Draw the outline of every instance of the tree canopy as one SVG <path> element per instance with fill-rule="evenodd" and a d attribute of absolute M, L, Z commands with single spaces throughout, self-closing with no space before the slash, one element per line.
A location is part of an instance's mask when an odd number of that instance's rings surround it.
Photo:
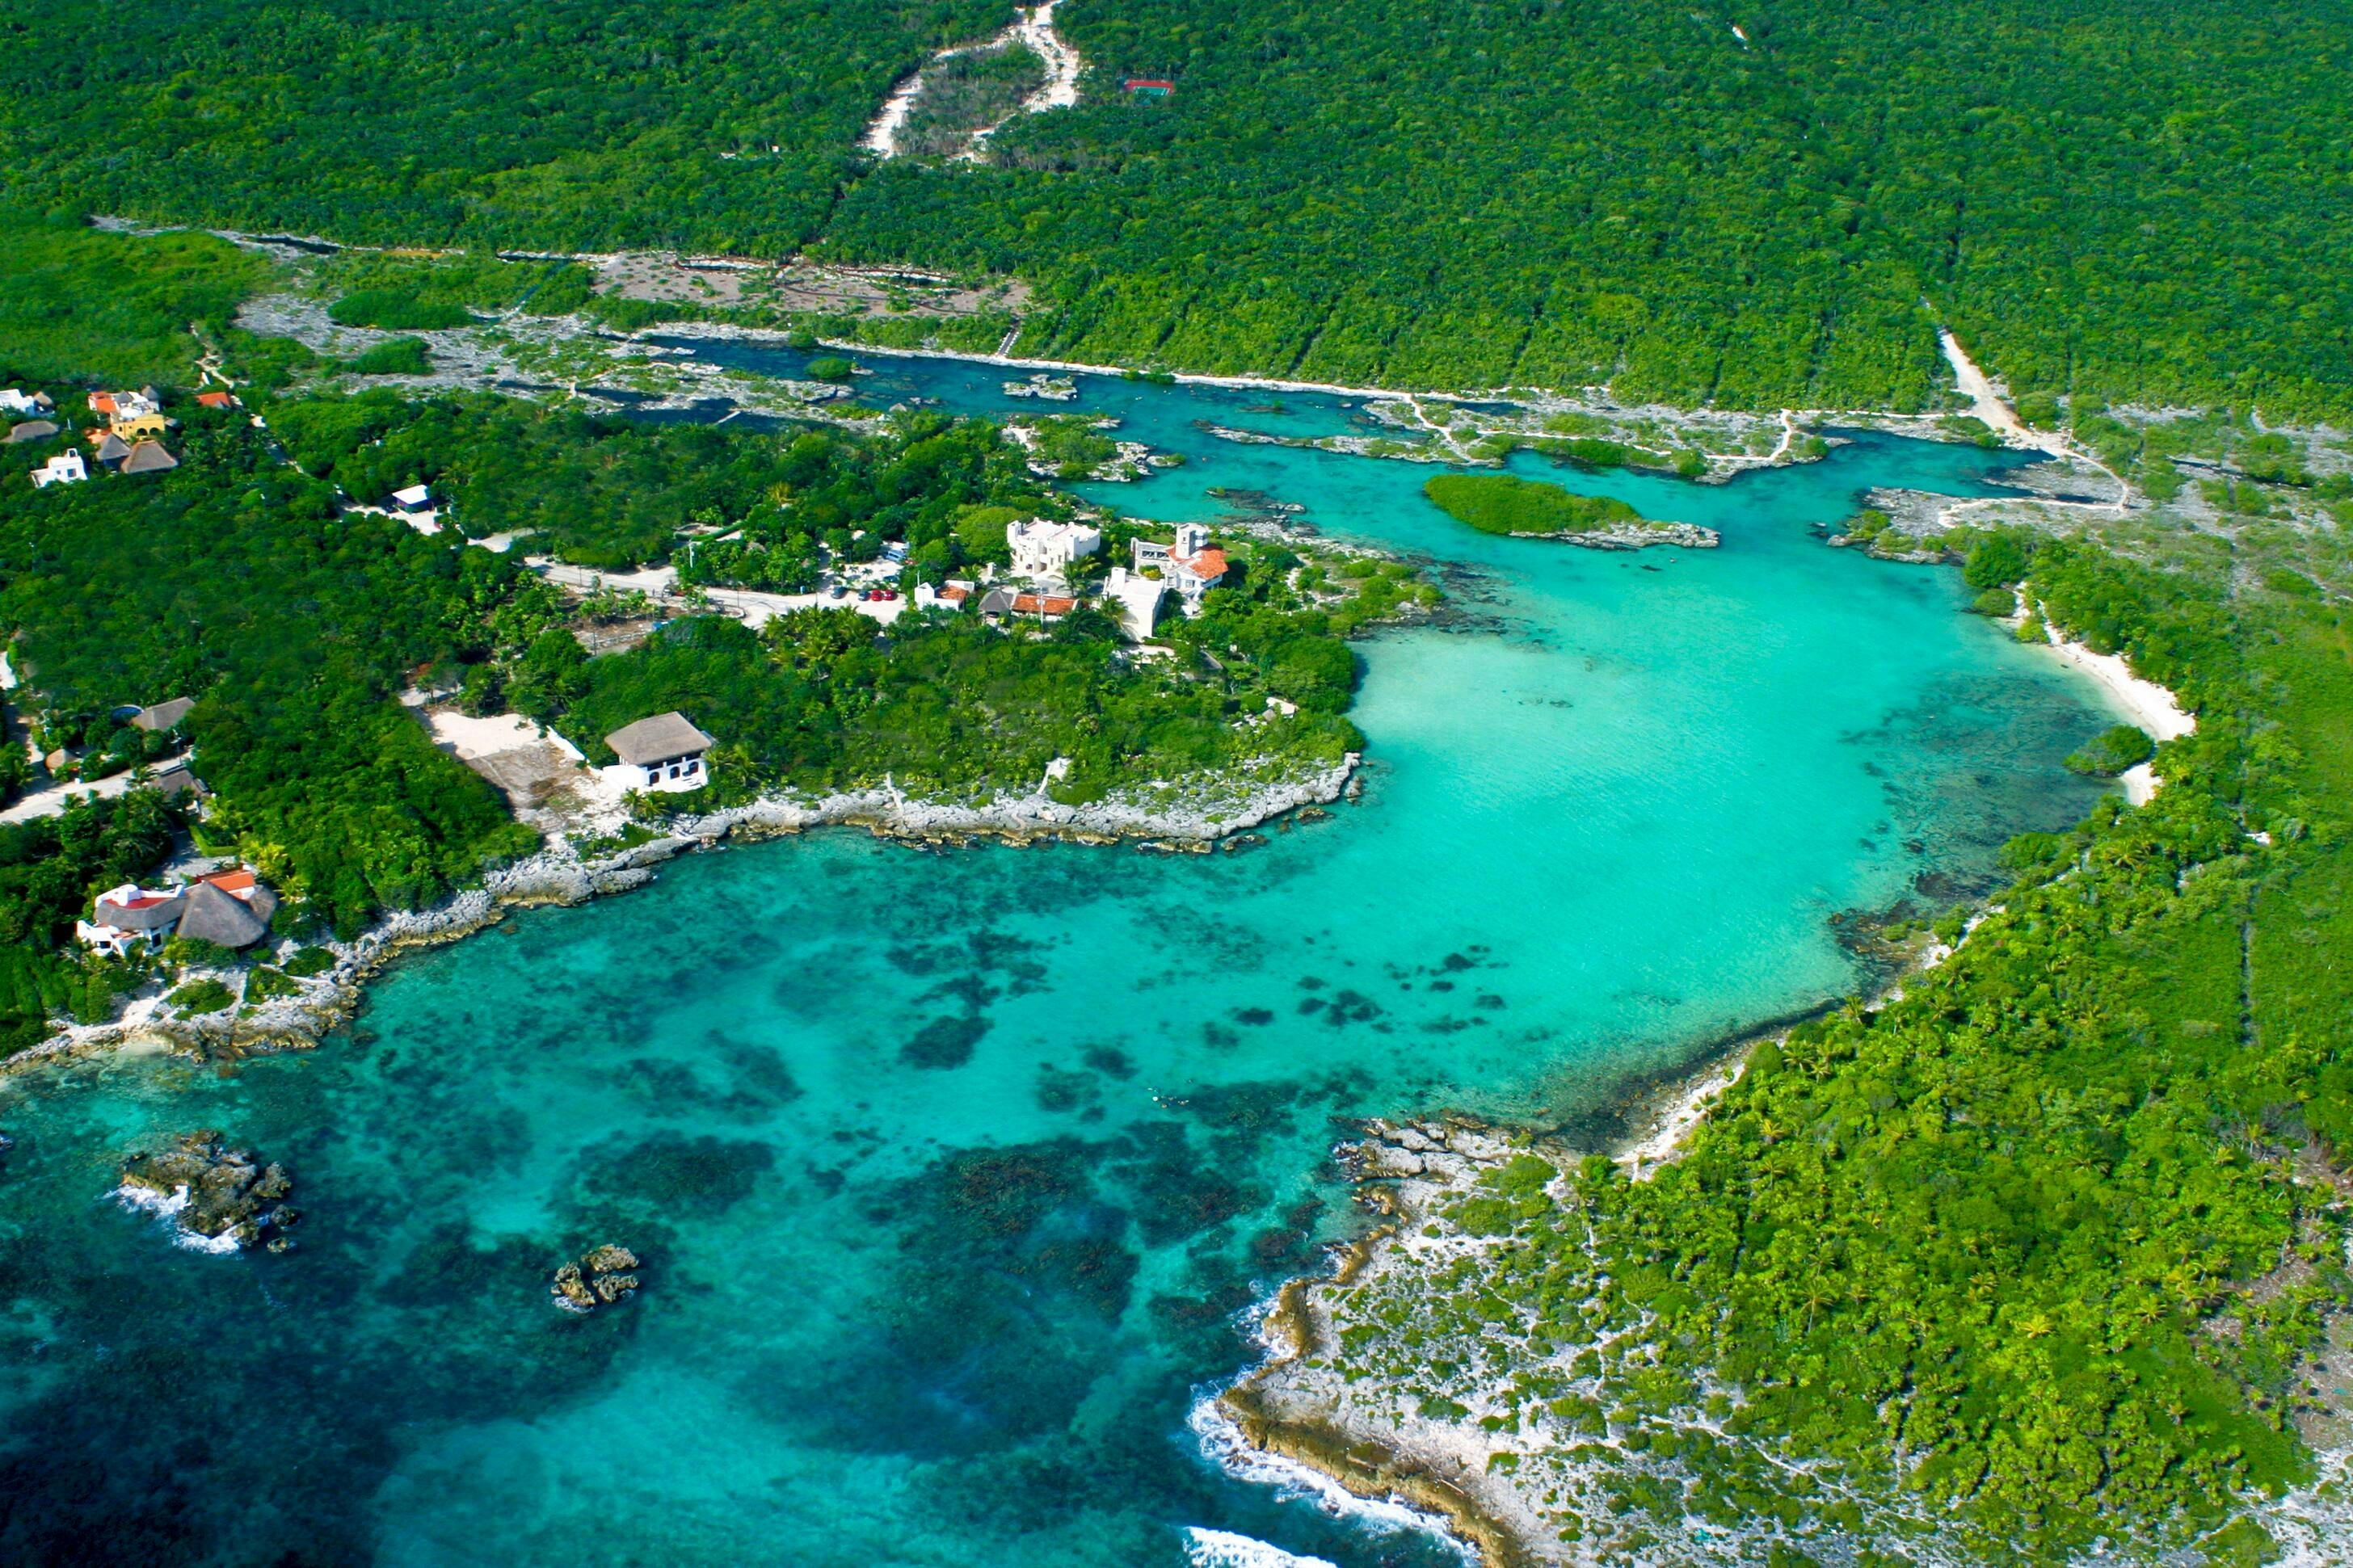
<path fill-rule="evenodd" d="M 225 0 L 168 13 L 25 7 L 0 23 L 0 191 L 42 205 L 402 246 L 669 247 L 779 258 L 815 242 L 833 257 L 1024 276 L 1040 288 L 1020 346 L 1075 357 L 1409 387 L 1613 383 L 1621 396 L 1757 406 L 1919 407 L 1947 381 L 1932 328 L 1941 321 L 2020 393 L 2262 407 L 2274 419 L 2353 414 L 2353 282 L 2337 260 L 2353 243 L 2353 183 L 2339 132 L 2349 100 L 2344 0 L 2271 5 L 2092 0 L 2060 10 L 2014 0 L 1858 8 L 1810 1 L 1750 16 L 1643 0 L 1441 5 L 1433 0 L 1074 0 L 1056 18 L 1091 64 L 1079 108 L 1017 117 L 992 139 L 987 164 L 865 157 L 855 142 L 891 85 L 942 44 L 985 38 L 1011 17 L 1006 4 L 631 0 L 612 5 Z M 1115 86 L 1129 72 L 1172 79 L 1174 97 L 1134 100 Z"/>

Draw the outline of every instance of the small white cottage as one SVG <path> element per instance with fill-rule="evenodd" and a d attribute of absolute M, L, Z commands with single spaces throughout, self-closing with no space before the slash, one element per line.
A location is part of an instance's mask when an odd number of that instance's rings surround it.
<path fill-rule="evenodd" d="M 85 459 L 78 448 L 69 448 L 50 457 L 42 467 L 32 471 L 31 478 L 36 488 L 45 489 L 53 484 L 82 482 L 89 477 Z"/>
<path fill-rule="evenodd" d="M 663 791 L 681 791 L 700 788 L 707 782 L 706 754 L 713 742 L 679 712 L 672 711 L 641 720 L 607 736 L 605 741 L 620 761 L 608 773 L 631 788 Z"/>

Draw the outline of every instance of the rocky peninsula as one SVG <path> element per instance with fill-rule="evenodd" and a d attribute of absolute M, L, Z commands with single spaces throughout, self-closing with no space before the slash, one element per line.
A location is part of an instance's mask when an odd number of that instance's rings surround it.
<path fill-rule="evenodd" d="M 1672 546 L 1698 549 L 1716 549 L 1721 543 L 1720 534 L 1714 529 L 1683 522 L 1638 520 L 1617 521 L 1602 528 L 1527 535 L 1591 549 L 1609 551 L 1634 551 L 1657 546 Z"/>

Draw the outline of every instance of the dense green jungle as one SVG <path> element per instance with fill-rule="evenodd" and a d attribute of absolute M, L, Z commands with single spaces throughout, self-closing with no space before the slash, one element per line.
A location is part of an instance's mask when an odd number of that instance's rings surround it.
<path fill-rule="evenodd" d="M 856 136 L 892 83 L 941 46 L 986 37 L 1012 17 L 1004 4 L 433 5 L 234 0 L 167 16 L 127 7 L 19 11 L 0 24 L 0 189 L 16 202 L 400 246 L 794 253 L 1024 277 L 1041 291 L 1022 346 L 1080 358 L 1409 387 L 1612 383 L 1625 397 L 1761 405 L 1919 407 L 1939 381 L 1930 320 L 1947 321 L 2014 387 L 2196 405 L 2256 400 L 2282 419 L 2345 412 L 2353 304 L 2339 258 L 2353 237 L 2343 138 L 2347 15 L 2335 2 L 2259 8 L 2098 0 L 2061 12 L 2004 0 L 1938 7 L 1781 5 L 1753 14 L 1629 0 L 1589 5 L 1380 0 L 1337 9 L 1283 0 L 1072 0 L 1056 20 L 1091 68 L 1080 106 L 1009 123 L 984 165 L 862 159 Z M 1171 98 L 1129 98 L 1116 84 L 1130 72 L 1173 79 Z"/>

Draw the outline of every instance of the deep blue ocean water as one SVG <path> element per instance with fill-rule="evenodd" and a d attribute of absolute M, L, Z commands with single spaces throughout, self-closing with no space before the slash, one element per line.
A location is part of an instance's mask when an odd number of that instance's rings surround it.
<path fill-rule="evenodd" d="M 2008 457 L 1865 435 L 1823 461 L 1715 486 L 1519 468 L 1723 531 L 1723 549 L 1616 555 L 1473 534 L 1421 501 L 1422 466 L 1217 441 L 1196 420 L 1314 435 L 1362 423 L 1347 399 L 1084 380 L 1082 403 L 1189 465 L 1094 497 L 1157 519 L 1215 518 L 1220 485 L 1303 504 L 1306 522 L 1445 563 L 1473 622 L 1372 640 L 1357 718 L 1372 742 L 1365 800 L 1246 853 L 1176 858 L 1071 847 L 919 851 L 839 832 L 673 863 L 651 889 L 586 908 L 522 912 L 497 931 L 406 960 L 375 987 L 358 1030 L 313 1052 L 219 1068 L 123 1057 L 1 1080 L 0 1419 L 0 1563 L 1149 1565 L 1203 1561 L 1187 1531 L 1218 1530 L 1349 1568 L 1456 1562 L 1421 1532 L 1380 1531 L 1219 1472 L 1186 1426 L 1190 1406 L 1249 1360 L 1240 1316 L 1355 1224 L 1327 1154 L 1357 1117 L 1456 1108 L 1601 1132 L 1630 1083 L 1691 1066 L 1715 1040 L 1869 984 L 1831 931 L 1840 911 L 1941 905 L 1989 881 L 2003 837 L 2075 820 L 2094 794 L 2058 762 L 2110 719 L 2079 679 L 1962 610 L 1957 573 L 1875 563 L 1818 541 L 1873 483 L 1984 494 Z M 125 1151 L 206 1125 L 292 1167 L 306 1218 L 290 1256 L 204 1257 L 108 1196 Z M 996 367 L 871 356 L 863 397 L 1007 411 Z M 556 1262 L 607 1239 L 644 1257 L 642 1297 L 585 1320 L 552 1310 L 544 1285 Z M 706 343 L 708 356 L 782 372 L 800 355 Z"/>

